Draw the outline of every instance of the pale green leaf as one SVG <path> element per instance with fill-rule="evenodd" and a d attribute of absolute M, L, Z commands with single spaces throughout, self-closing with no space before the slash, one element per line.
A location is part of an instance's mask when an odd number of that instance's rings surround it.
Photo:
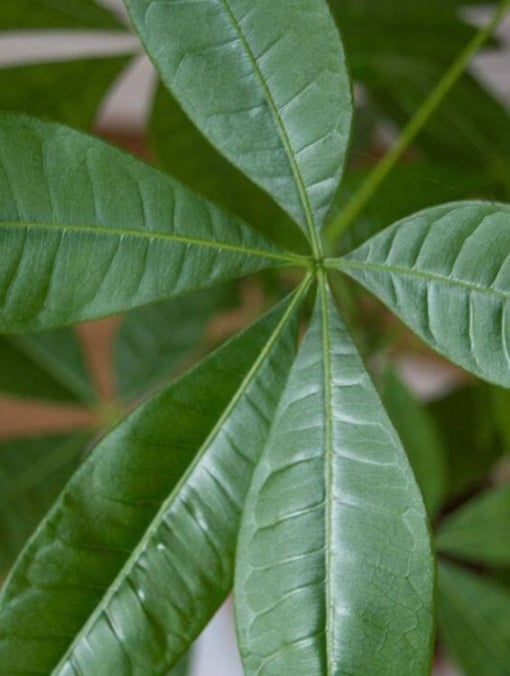
<path fill-rule="evenodd" d="M 434 570 L 423 502 L 404 451 L 366 371 L 324 284 L 321 288 L 314 315 L 284 390 L 262 458 L 256 469 L 243 514 L 237 559 L 235 589 L 239 641 L 247 676 L 259 675 L 305 674 L 309 676 L 335 676 L 339 674 L 390 676 L 403 673 L 421 676 L 429 673 L 432 646 Z"/>
<path fill-rule="evenodd" d="M 25 541 L 50 507 L 78 464 L 86 443 L 86 438 L 83 434 L 73 436 L 32 438 L 4 441 L 0 442 L 0 573 L 4 573 L 18 553 Z"/>
<path fill-rule="evenodd" d="M 61 401 L 80 401 L 86 404 L 90 404 L 97 400 L 97 395 L 94 391 L 80 345 L 72 331 L 68 329 L 60 329 L 48 333 L 29 335 L 0 335 L 0 393 L 17 397 Z"/>
<path fill-rule="evenodd" d="M 0 331 L 42 330 L 115 313 L 208 286 L 220 281 L 294 259 L 234 218 L 223 214 L 219 209 L 191 193 L 168 177 L 98 140 L 57 125 L 5 114 L 0 116 Z"/>
<path fill-rule="evenodd" d="M 446 453 L 442 439 L 434 420 L 423 404 L 418 401 L 393 370 L 388 369 L 383 378 L 381 390 L 381 395 L 384 405 L 405 449 L 418 484 L 420 488 L 429 514 L 434 515 L 440 507 L 445 495 L 447 486 L 446 475 Z"/>
<path fill-rule="evenodd" d="M 441 563 L 439 567 L 439 621 L 440 631 L 450 651 L 460 665 L 465 676 L 505 676 L 509 673 L 510 657 L 510 593 L 503 587 L 452 564 Z"/>
<path fill-rule="evenodd" d="M 508 535 L 510 520 L 510 486 L 505 486 L 485 493 L 475 498 L 448 516 L 441 524 L 436 540 L 436 545 L 439 551 L 476 563 L 502 567 L 510 567 L 510 539 Z"/>
<path fill-rule="evenodd" d="M 330 264 L 341 269 L 376 295 L 429 345 L 463 368 L 486 380 L 508 387 L 510 383 L 510 205 L 474 201 L 453 203 L 429 209 L 402 220 L 371 239 L 354 252 Z"/>
<path fill-rule="evenodd" d="M 181 657 L 226 596 L 231 585 L 235 540 L 244 497 L 296 348 L 299 301 L 306 287 L 283 303 L 176 382 L 145 403 L 100 442 L 76 474 L 18 562 L 0 601 L 0 665 L 10 673 L 25 671 L 58 674 L 138 674 L 165 673 Z"/>
<path fill-rule="evenodd" d="M 315 228 L 322 224 L 337 188 L 347 148 L 352 112 L 351 92 L 342 46 L 333 19 L 324 0 L 304 0 L 285 2 L 269 0 L 210 0 L 189 3 L 172 0 L 125 0 L 134 24 L 165 83 L 200 130 L 228 159 L 265 190 L 297 221 L 312 240 L 316 239 Z"/>

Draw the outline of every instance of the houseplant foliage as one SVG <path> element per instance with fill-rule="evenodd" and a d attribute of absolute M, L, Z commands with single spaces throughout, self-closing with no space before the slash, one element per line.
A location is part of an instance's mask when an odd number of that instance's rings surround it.
<path fill-rule="evenodd" d="M 432 348 L 481 380 L 506 388 L 510 387 L 510 206 L 502 202 L 464 201 L 435 206 L 403 218 L 337 258 L 325 245 L 324 231 L 344 236 L 349 223 L 337 196 L 350 139 L 353 103 L 344 49 L 328 3 L 323 0 L 226 0 L 189 3 L 172 0 L 126 0 L 131 19 L 169 92 L 184 113 L 190 147 L 208 140 L 214 163 L 225 162 L 244 191 L 255 186 L 266 195 L 267 212 L 278 216 L 253 228 L 235 209 L 224 209 L 204 197 L 213 184 L 197 192 L 99 140 L 58 124 L 10 113 L 0 113 L 0 329 L 12 359 L 30 358 L 38 395 L 91 402 L 95 397 L 69 324 L 128 311 L 135 328 L 150 318 L 149 303 L 178 303 L 185 293 L 208 293 L 209 286 L 262 271 L 291 270 L 298 281 L 289 295 L 179 378 L 150 395 L 78 462 L 83 447 L 74 440 L 54 442 L 69 471 L 80 465 L 24 549 L 5 584 L 0 603 L 0 667 L 5 673 L 102 674 L 163 674 L 176 665 L 234 585 L 239 644 L 246 674 L 428 674 L 434 645 L 435 565 L 429 525 L 444 496 L 419 468 L 420 449 L 412 448 L 414 473 L 401 440 L 413 439 L 402 423 L 401 401 L 434 440 L 434 424 L 394 377 L 382 389 L 383 404 L 348 329 L 349 315 L 334 297 L 338 280 L 354 279 L 382 301 Z M 454 655 L 470 630 L 473 605 L 497 628 L 463 657 L 466 673 L 502 673 L 508 655 L 504 619 L 508 601 L 503 582 L 443 563 L 440 570 L 439 618 Z M 510 508 L 506 490 L 478 498 L 442 524 L 436 544 L 445 555 L 490 568 L 510 565 L 510 554 L 500 541 L 500 528 Z M 112 29 L 109 19 L 87 2 L 49 4 L 48 25 L 86 22 Z M 492 183 L 505 196 L 499 146 L 485 158 Z M 30 393 L 30 384 L 5 371 L 2 388 L 23 395 Z M 402 118 L 397 93 L 379 92 L 382 104 Z M 136 374 L 122 383 L 128 400 L 144 391 Z M 487 524 L 485 558 L 479 559 L 479 523 Z M 440 140 L 433 128 L 424 143 L 433 157 Z M 440 14 L 447 25 L 456 24 L 452 0 Z M 486 670 L 485 652 L 496 656 L 493 671 Z M 491 31 L 474 36 L 473 50 Z M 302 319 L 307 319 L 304 337 L 298 341 Z M 295 227 L 296 245 L 288 238 L 289 227 Z M 457 28 L 469 40 L 472 29 Z"/>

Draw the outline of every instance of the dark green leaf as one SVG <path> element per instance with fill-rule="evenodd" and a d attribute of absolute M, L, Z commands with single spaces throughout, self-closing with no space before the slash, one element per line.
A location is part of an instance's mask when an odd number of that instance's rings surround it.
<path fill-rule="evenodd" d="M 118 390 L 124 400 L 130 401 L 160 384 L 181 365 L 185 357 L 193 351 L 203 336 L 207 324 L 213 315 L 226 301 L 229 296 L 229 290 L 223 287 L 215 287 L 184 298 L 179 298 L 135 310 L 128 314 L 122 323 L 115 342 L 115 373 Z"/>
<path fill-rule="evenodd" d="M 503 587 L 481 578 L 454 565 L 441 563 L 439 570 L 439 615 L 440 629 L 449 649 L 458 662 L 466 676 L 504 676 L 509 673 L 510 657 L 510 593 Z"/>
<path fill-rule="evenodd" d="M 5 68 L 0 68 L 0 108 L 11 111 L 24 112 L 43 117 L 47 117 L 79 128 L 92 128 L 100 104 L 113 82 L 120 74 L 128 62 L 128 57 L 114 57 L 79 60 Z"/>
<path fill-rule="evenodd" d="M 510 205 L 474 201 L 448 204 L 423 211 L 399 222 L 372 238 L 358 249 L 332 265 L 337 266 L 376 295 L 429 345 L 465 369 L 486 380 L 509 387 L 510 381 Z"/>
<path fill-rule="evenodd" d="M 349 137 L 352 109 L 350 86 L 340 38 L 324 0 L 302 0 L 282 3 L 271 0 L 210 0 L 198 3 L 149 0 L 126 0 L 133 21 L 163 80 L 200 130 L 228 159 L 265 190 L 298 222 L 313 242 L 317 239 L 315 228 L 323 223 L 338 185 Z"/>
<path fill-rule="evenodd" d="M 484 382 L 460 388 L 430 404 L 428 408 L 435 421 L 445 445 L 448 483 L 447 492 L 449 498 L 457 500 L 485 483 L 492 467 L 501 455 L 501 448 L 498 442 L 491 414 L 489 388 Z"/>
<path fill-rule="evenodd" d="M 401 163 L 395 167 L 368 204 L 361 215 L 344 234 L 341 245 L 343 250 L 349 250 L 359 246 L 378 232 L 414 212 L 447 202 L 479 196 L 486 189 L 490 189 L 490 182 L 483 172 L 460 170 L 457 166 L 443 162 L 423 161 Z M 373 166 L 348 173 L 343 180 L 341 191 L 335 201 L 335 212 L 339 213 L 356 191 L 367 178 Z"/>
<path fill-rule="evenodd" d="M 442 524 L 436 539 L 437 548 L 442 552 L 474 562 L 493 566 L 510 567 L 510 539 L 508 535 L 510 520 L 510 487 L 506 486 L 488 492 L 475 498 L 458 510 L 448 516 Z"/>
<path fill-rule="evenodd" d="M 256 469 L 243 514 L 237 560 L 235 591 L 240 647 L 247 675 L 305 674 L 309 676 L 333 676 L 339 674 L 424 675 L 429 673 L 432 645 L 432 607 L 434 575 L 425 508 L 404 451 L 324 284 L 321 288 L 314 315 L 276 413 L 267 446 Z"/>
<path fill-rule="evenodd" d="M 376 106 L 379 113 L 401 125 L 405 124 L 417 111 L 433 88 L 475 34 L 476 28 L 466 23 L 457 8 L 462 2 L 439 0 L 409 0 L 405 3 L 394 0 L 330 0 L 331 7 L 343 31 L 345 46 L 354 79 L 362 83 L 368 95 L 369 105 Z M 489 197 L 510 195 L 508 160 L 510 149 L 510 117 L 507 110 L 469 74 L 464 74 L 424 128 L 416 142 L 428 157 L 458 163 L 460 170 L 486 174 L 482 186 L 486 188 L 488 179 L 492 182 L 485 194 Z"/>
<path fill-rule="evenodd" d="M 407 453 L 412 468 L 430 515 L 434 515 L 440 507 L 446 491 L 446 476 L 445 451 L 442 439 L 432 417 L 423 405 L 413 395 L 398 377 L 395 372 L 389 369 L 386 373 L 383 381 L 381 394 L 384 405 Z"/>
<path fill-rule="evenodd" d="M 16 0 L 3 2 L 2 6 L 1 25 L 1 30 L 44 29 L 64 28 L 74 29 L 78 28 L 111 29 L 117 29 L 122 27 L 118 21 L 108 10 L 96 4 L 95 0 Z"/>
<path fill-rule="evenodd" d="M 0 602 L 0 665 L 10 673 L 25 671 L 58 674 L 165 673 L 187 649 L 225 597 L 231 585 L 235 541 L 242 504 L 287 373 L 295 354 L 298 319 L 297 306 L 305 288 L 282 304 L 133 413 L 101 441 L 76 474 L 16 566 Z"/>
<path fill-rule="evenodd" d="M 171 179 L 133 158 L 97 140 L 60 126 L 6 114 L 0 117 L 0 331 L 41 330 L 103 316 L 206 287 L 220 281 L 294 259 L 240 222 L 189 192 Z"/>
<path fill-rule="evenodd" d="M 89 376 L 80 345 L 71 330 L 61 329 L 45 334 L 0 336 L 0 392 L 18 397 L 60 401 L 80 401 L 89 405 L 98 399 Z"/>
<path fill-rule="evenodd" d="M 0 442 L 0 572 L 6 571 L 31 533 L 50 507 L 78 464 L 86 443 L 86 436 L 72 436 L 22 439 Z"/>

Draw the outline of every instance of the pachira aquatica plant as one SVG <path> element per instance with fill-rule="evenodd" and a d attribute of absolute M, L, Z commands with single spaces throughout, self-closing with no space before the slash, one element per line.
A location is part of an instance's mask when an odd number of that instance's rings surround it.
<path fill-rule="evenodd" d="M 178 663 L 233 587 L 240 650 L 246 675 L 418 675 L 430 673 L 435 635 L 436 562 L 429 523 L 430 495 L 419 488 L 405 450 L 351 336 L 343 307 L 343 281 L 350 277 L 376 296 L 429 346 L 477 378 L 510 388 L 510 204 L 468 200 L 436 206 L 405 217 L 352 250 L 337 251 L 336 245 L 462 73 L 472 54 L 489 36 L 510 3 L 503 3 L 488 26 L 477 33 L 381 162 L 342 210 L 334 207 L 350 142 L 353 111 L 352 88 L 340 35 L 326 0 L 125 0 L 131 19 L 164 83 L 195 126 L 221 155 L 268 195 L 294 223 L 297 246 L 283 246 L 268 222 L 257 229 L 157 170 L 99 140 L 61 125 L 10 113 L 0 114 L 0 330 L 8 375 L 20 391 L 48 390 L 48 381 L 16 366 L 20 350 L 67 373 L 68 396 L 93 397 L 71 339 L 62 326 L 142 308 L 243 276 L 271 269 L 297 280 L 294 290 L 255 322 L 174 381 L 147 397 L 78 463 L 75 443 L 59 445 L 57 466 L 80 465 L 17 559 L 0 600 L 0 674 L 125 675 L 166 674 Z M 444 523 L 437 540 L 438 548 L 452 558 L 498 565 L 510 562 L 510 554 L 495 537 L 483 555 L 473 543 L 491 515 L 509 513 L 509 495 L 506 489 L 478 498 Z M 510 604 L 467 570 L 447 561 L 441 566 L 440 589 L 465 605 L 476 602 L 482 617 L 496 617 L 499 632 Z M 499 637 L 492 664 L 476 673 L 505 674 L 508 669 Z M 139 395 L 143 372 L 124 378 L 131 399 Z M 192 301 L 205 309 L 214 296 L 194 296 Z M 422 433 L 420 413 L 414 413 L 415 432 Z M 387 405 L 402 397 L 398 385 Z"/>

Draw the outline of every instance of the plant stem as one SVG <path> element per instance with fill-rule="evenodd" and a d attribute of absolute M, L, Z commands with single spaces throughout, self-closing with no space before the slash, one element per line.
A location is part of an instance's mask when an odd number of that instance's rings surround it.
<path fill-rule="evenodd" d="M 367 203 L 383 182 L 392 169 L 438 107 L 467 67 L 471 59 L 491 35 L 506 13 L 510 6 L 510 0 L 503 0 L 490 22 L 479 31 L 454 62 L 404 129 L 395 144 L 378 165 L 373 170 L 337 218 L 331 222 L 327 232 L 328 239 L 333 242 L 346 230 L 359 215 Z"/>

